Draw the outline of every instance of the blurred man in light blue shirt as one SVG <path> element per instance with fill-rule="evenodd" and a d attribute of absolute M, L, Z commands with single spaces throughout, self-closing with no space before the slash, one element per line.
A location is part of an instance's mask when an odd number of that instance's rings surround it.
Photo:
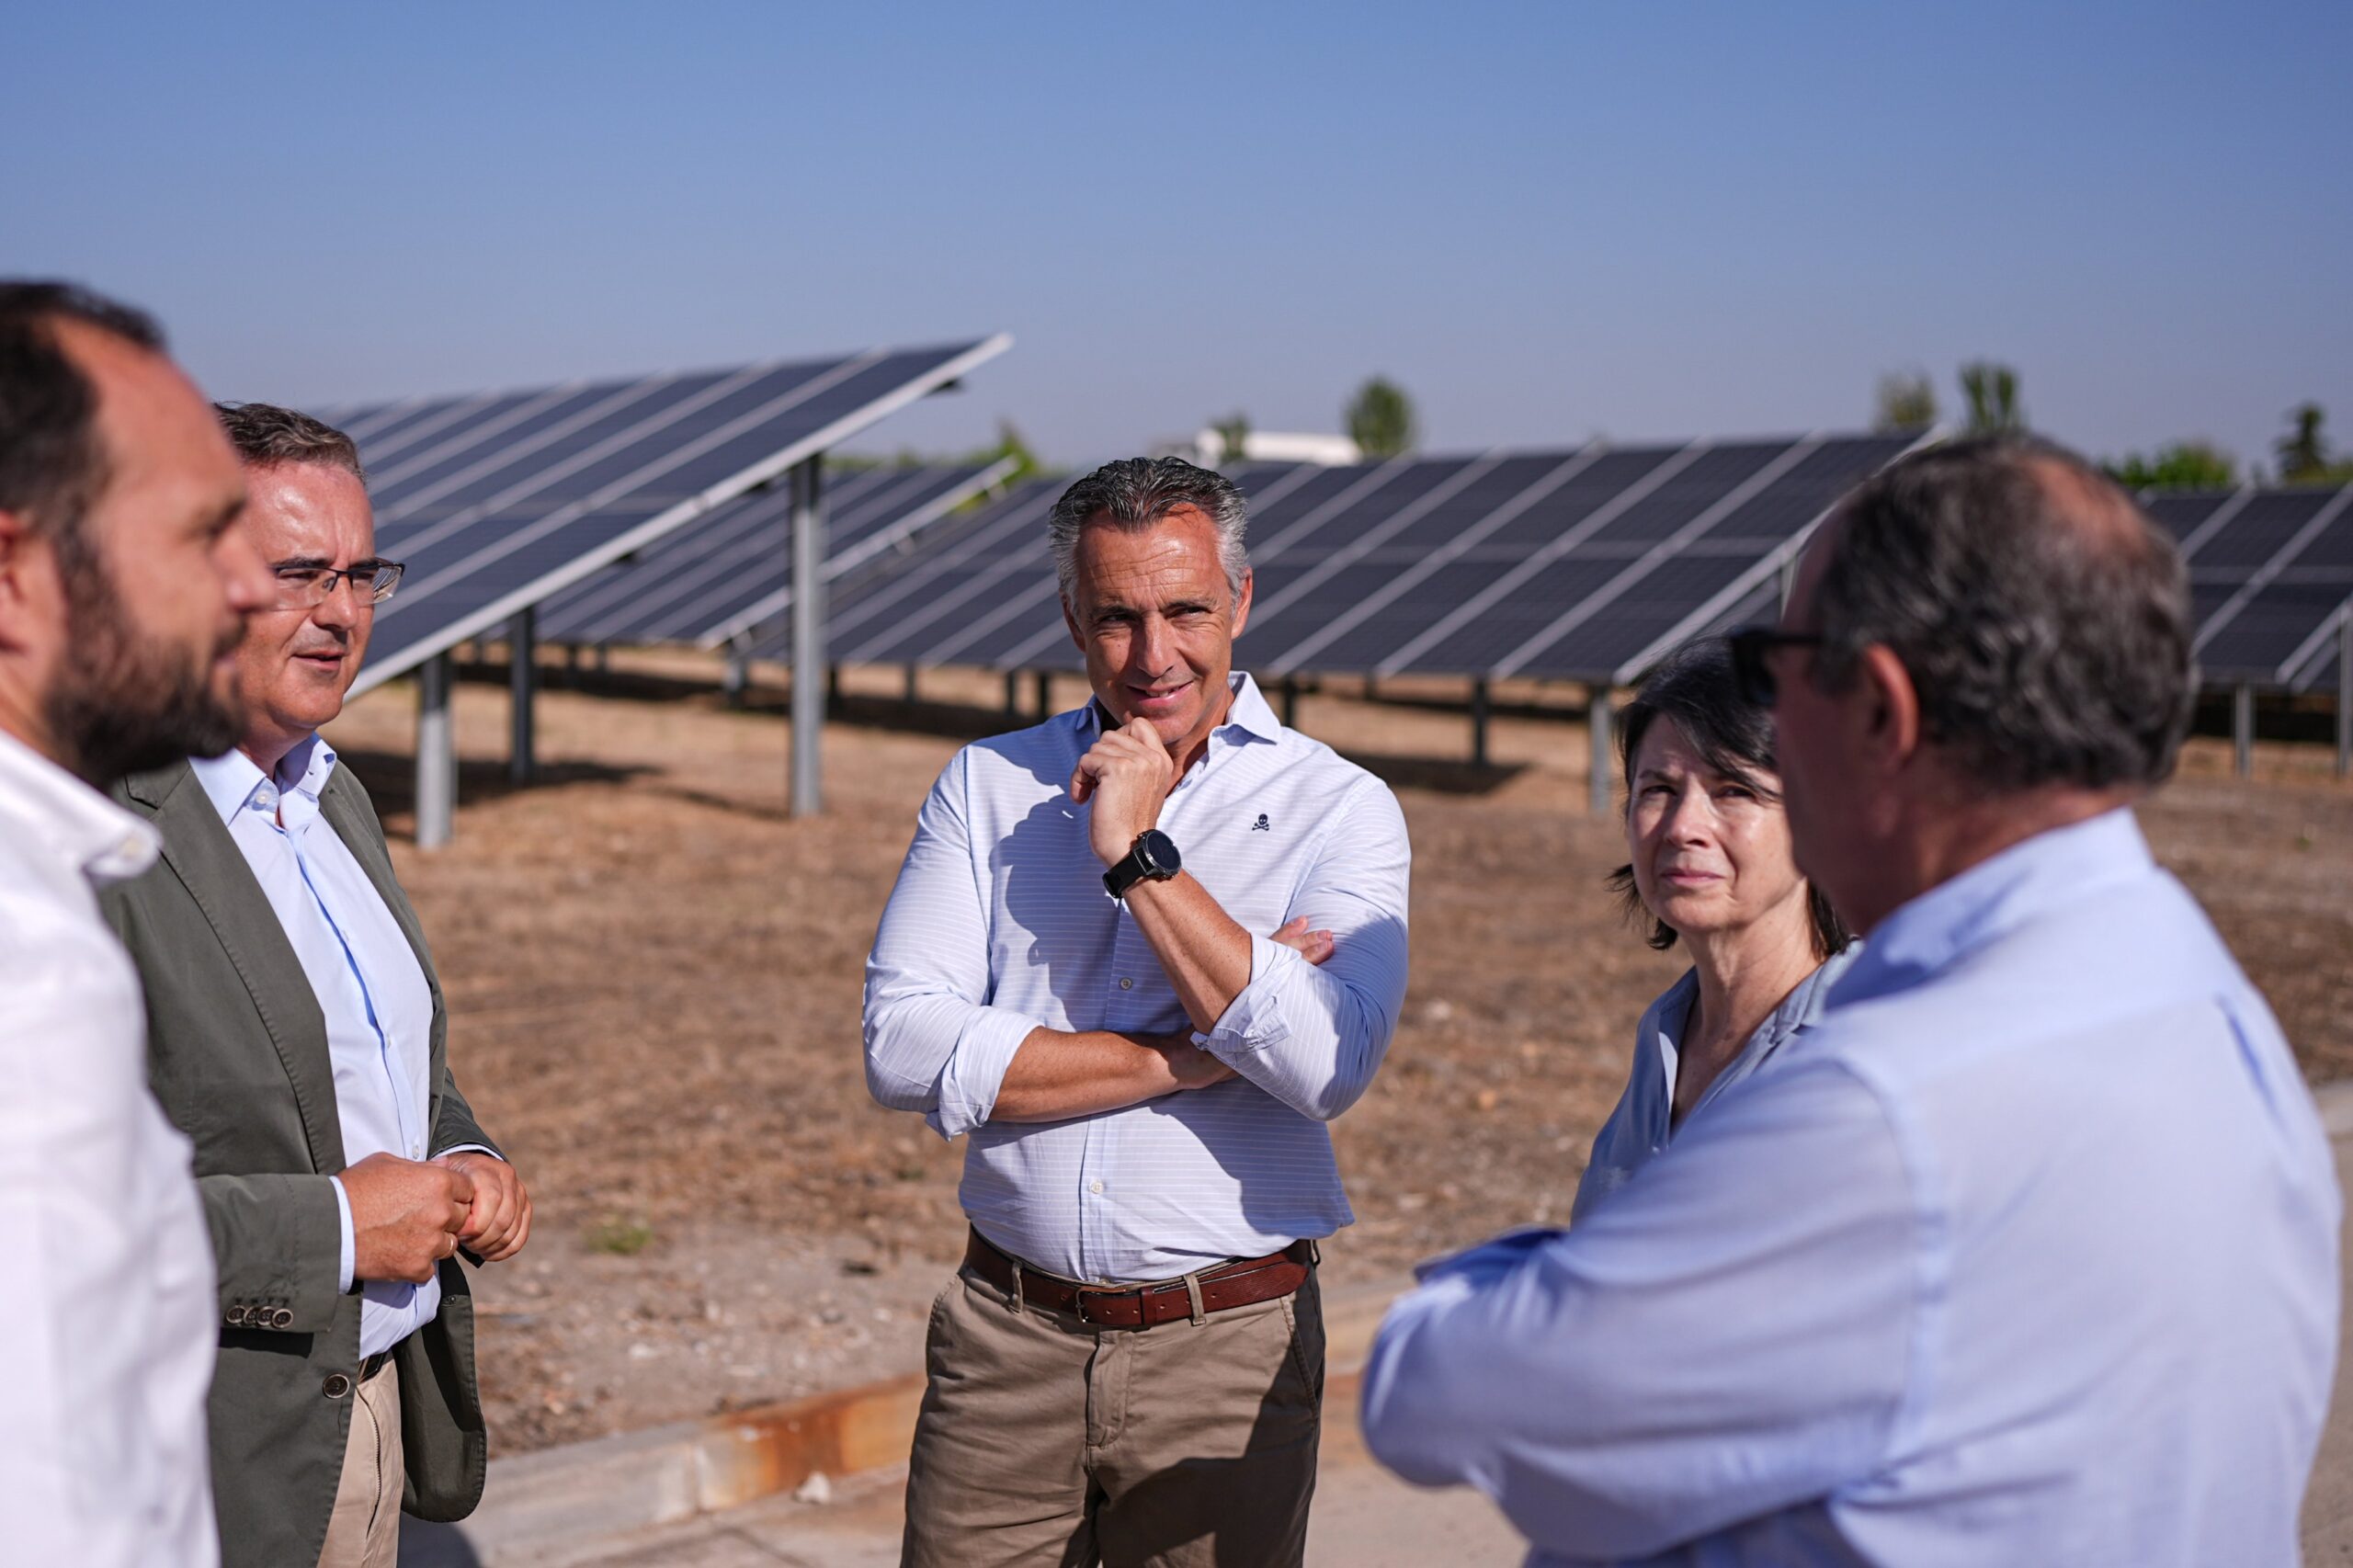
<path fill-rule="evenodd" d="M 1364 1381 L 1364 1429 L 1376 1455 L 1412 1481 L 1472 1483 L 1495 1497 L 1548 1562 L 2290 1564 L 2336 1346 L 2338 1199 L 2327 1142 L 2279 1027 L 2187 892 L 2154 863 L 2128 807 L 2172 769 L 2194 690 L 2187 586 L 2175 550 L 2109 482 L 2067 452 L 2017 438 L 1958 444 L 1904 459 L 1850 495 L 1812 546 L 1781 626 L 1734 639 L 1751 691 L 1774 703 L 1799 860 L 1869 942 L 1814 1029 L 1568 1232 L 1511 1236 L 1432 1267 L 1384 1325 Z"/>

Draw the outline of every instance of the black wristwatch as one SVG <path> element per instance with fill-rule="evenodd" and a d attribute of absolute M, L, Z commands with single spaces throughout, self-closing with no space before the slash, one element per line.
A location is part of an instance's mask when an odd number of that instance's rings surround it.
<path fill-rule="evenodd" d="M 1181 858 L 1175 844 L 1166 835 L 1156 829 L 1148 829 L 1139 835 L 1128 854 L 1104 874 L 1103 882 L 1111 898 L 1120 899 L 1140 881 L 1167 881 L 1176 876 L 1181 869 Z"/>

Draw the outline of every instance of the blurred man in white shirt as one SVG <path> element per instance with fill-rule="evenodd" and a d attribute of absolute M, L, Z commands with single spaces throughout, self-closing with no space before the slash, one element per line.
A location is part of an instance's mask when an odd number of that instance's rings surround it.
<path fill-rule="evenodd" d="M 146 1085 L 142 996 L 131 964 L 98 919 L 96 888 L 142 870 L 156 855 L 153 832 L 94 787 L 177 756 L 222 750 L 239 732 L 230 653 L 269 588 L 258 557 L 235 526 L 245 495 L 241 468 L 204 398 L 165 356 L 159 332 L 143 315 L 65 284 L 0 282 L 0 1242 L 12 1275 L 12 1332 L 0 1339 L 0 1514 L 15 1560 L 91 1568 L 154 1564 L 206 1568 L 219 1556 L 206 1465 L 205 1398 L 212 1360 L 213 1267 L 184 1139 L 165 1122 Z"/>

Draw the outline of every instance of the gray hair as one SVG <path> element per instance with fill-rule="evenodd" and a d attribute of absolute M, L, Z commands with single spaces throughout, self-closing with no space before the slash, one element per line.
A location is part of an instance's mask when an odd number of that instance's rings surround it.
<path fill-rule="evenodd" d="M 1072 484 L 1054 505 L 1049 518 L 1049 541 L 1062 597 L 1069 603 L 1075 585 L 1077 547 L 1083 526 L 1097 519 L 1133 532 L 1150 528 L 1179 507 L 1194 507 L 1209 517 L 1217 532 L 1220 561 L 1237 605 L 1249 564 L 1245 544 L 1246 506 L 1241 491 L 1222 474 L 1176 458 L 1131 458 L 1107 464 Z"/>
<path fill-rule="evenodd" d="M 233 447 L 246 466 L 264 467 L 288 463 L 319 463 L 342 469 L 366 483 L 366 475 L 356 444 L 348 435 L 307 414 L 273 404 L 251 402 L 215 403 L 214 408 Z"/>
<path fill-rule="evenodd" d="M 1839 503 L 1837 537 L 1814 592 L 1814 614 L 1824 641 L 1813 676 L 1823 690 L 1844 688 L 1866 646 L 1889 646 L 1918 690 L 1924 736 L 1948 750 L 1974 783 L 2011 792 L 2055 782 L 2093 789 L 2156 784 L 2171 774 L 2192 714 L 2197 687 L 2188 577 L 2176 545 L 2111 481 L 2074 452 L 2031 437 L 2006 436 L 1956 442 L 1913 454 L 1880 472 Z"/>

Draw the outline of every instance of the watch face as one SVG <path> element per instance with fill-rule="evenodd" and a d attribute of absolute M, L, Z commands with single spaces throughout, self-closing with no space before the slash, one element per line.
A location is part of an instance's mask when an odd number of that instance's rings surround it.
<path fill-rule="evenodd" d="M 1156 829 L 1149 829 L 1141 835 L 1137 846 L 1152 868 L 1148 874 L 1162 877 L 1174 877 L 1181 869 L 1181 858 L 1175 843 L 1167 835 Z"/>

